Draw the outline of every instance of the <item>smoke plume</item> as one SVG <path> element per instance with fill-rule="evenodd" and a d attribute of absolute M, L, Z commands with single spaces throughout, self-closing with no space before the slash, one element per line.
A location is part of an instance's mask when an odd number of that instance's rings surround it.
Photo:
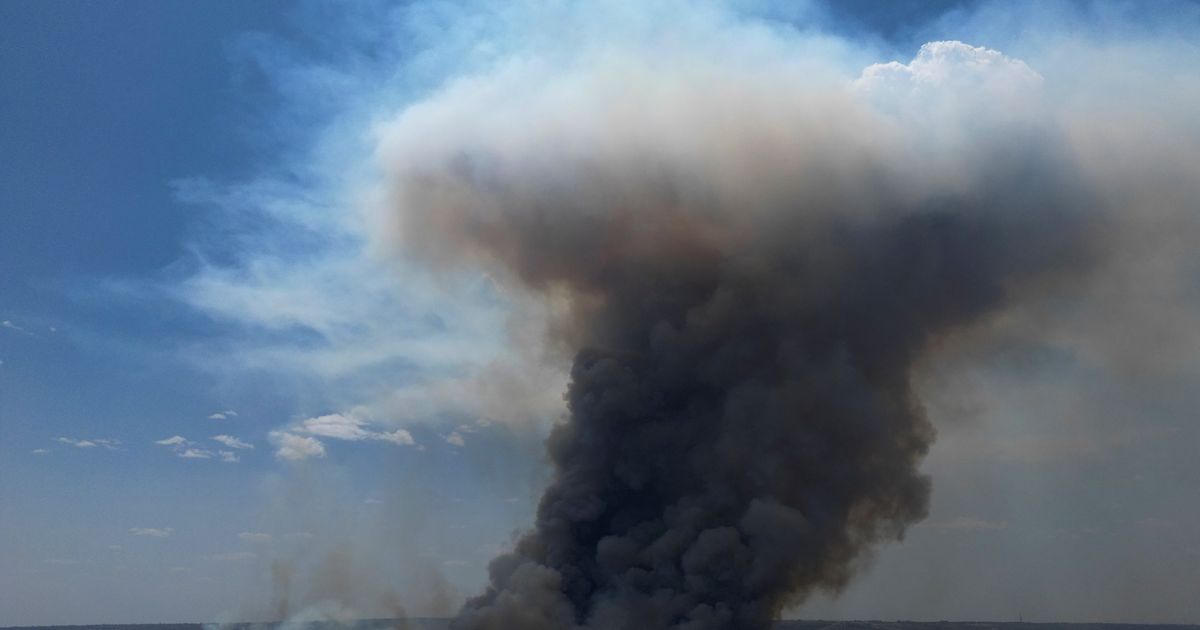
<path fill-rule="evenodd" d="M 491 565 L 488 589 L 467 603 L 455 623 L 462 630 L 760 629 L 815 591 L 841 590 L 878 542 L 897 539 L 928 510 L 930 482 L 918 469 L 935 433 L 912 386 L 913 370 L 943 344 L 1006 311 L 1075 283 L 1095 264 L 1107 212 L 1087 188 L 1058 125 L 1038 107 L 1043 80 L 1031 67 L 991 50 L 948 41 L 927 45 L 912 64 L 886 64 L 848 78 L 765 34 L 721 31 L 704 41 L 647 50 L 602 49 L 563 64 L 522 58 L 452 83 L 381 129 L 380 162 L 386 171 L 392 232 L 406 251 L 440 268 L 483 268 L 505 287 L 548 304 L 550 343 L 573 357 L 565 418 L 546 441 L 555 476 L 542 497 L 534 527 Z"/>

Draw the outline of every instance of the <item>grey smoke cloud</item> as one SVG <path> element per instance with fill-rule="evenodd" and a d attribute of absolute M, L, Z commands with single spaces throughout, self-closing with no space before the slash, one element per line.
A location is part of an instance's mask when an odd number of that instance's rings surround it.
<path fill-rule="evenodd" d="M 918 469 L 936 434 L 912 385 L 918 368 L 946 347 L 1004 326 L 1092 283 L 1097 270 L 1109 268 L 1123 220 L 1110 189 L 1094 185 L 1095 167 L 1080 151 L 1079 126 L 1067 123 L 1037 69 L 992 50 L 949 41 L 927 44 L 912 63 L 873 66 L 858 76 L 840 76 L 835 64 L 790 48 L 787 39 L 729 26 L 657 49 L 615 46 L 559 62 L 520 58 L 454 82 L 380 128 L 379 160 L 387 184 L 387 232 L 406 253 L 442 269 L 483 268 L 515 292 L 547 303 L 551 344 L 574 358 L 566 398 L 570 416 L 553 430 L 546 445 L 556 474 L 540 503 L 534 527 L 491 566 L 488 589 L 467 603 L 456 622 L 463 629 L 763 628 L 787 606 L 845 587 L 879 542 L 898 539 L 928 511 L 930 482 Z"/>

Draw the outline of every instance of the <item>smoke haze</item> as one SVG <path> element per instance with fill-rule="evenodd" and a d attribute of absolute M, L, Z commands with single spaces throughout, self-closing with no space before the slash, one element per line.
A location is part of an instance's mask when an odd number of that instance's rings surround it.
<path fill-rule="evenodd" d="M 753 27 L 703 22 L 652 48 L 619 42 L 554 61 L 516 56 L 487 72 L 460 78 L 381 128 L 379 158 L 387 184 L 387 231 L 403 251 L 443 269 L 482 268 L 512 290 L 548 305 L 550 345 L 573 358 L 566 398 L 569 417 L 553 429 L 546 446 L 556 474 L 539 503 L 535 527 L 490 566 L 490 586 L 465 606 L 456 623 L 465 630 L 596 628 L 759 629 L 816 591 L 840 591 L 880 541 L 897 540 L 928 512 L 930 481 L 918 469 L 935 436 L 914 386 L 914 370 L 941 347 L 1059 295 L 1076 295 L 1116 244 L 1112 203 L 1088 182 L 1095 175 L 1035 68 L 993 50 L 952 41 L 926 44 L 912 62 L 875 65 L 851 76 L 807 41 Z"/>

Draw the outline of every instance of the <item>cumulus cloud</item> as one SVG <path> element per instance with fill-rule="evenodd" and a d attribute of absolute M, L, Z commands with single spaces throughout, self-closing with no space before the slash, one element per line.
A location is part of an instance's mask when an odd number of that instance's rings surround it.
<path fill-rule="evenodd" d="M 306 419 L 300 422 L 296 430 L 316 436 L 353 441 L 371 439 L 372 433 L 363 428 L 367 421 L 360 415 L 353 412 L 346 414 L 329 414 Z"/>
<path fill-rule="evenodd" d="M 416 443 L 410 432 L 404 429 L 398 429 L 393 431 L 377 433 L 374 438 L 380 440 L 403 446 L 414 446 Z"/>
<path fill-rule="evenodd" d="M 386 430 L 378 427 L 365 408 L 359 407 L 346 412 L 327 414 L 304 419 L 285 428 L 282 433 L 299 436 L 312 436 L 313 441 L 317 437 L 356 442 L 363 441 L 380 441 L 402 446 L 416 446 L 415 440 L 409 431 L 405 429 Z"/>
<path fill-rule="evenodd" d="M 216 451 L 199 447 L 196 443 L 178 434 L 164 439 L 155 441 L 155 444 L 167 447 L 178 457 L 184 459 L 210 459 L 217 457 L 222 461 L 228 463 L 235 463 L 241 460 L 233 451 L 220 450 Z M 253 446 L 234 437 L 226 435 L 219 435 L 211 438 L 231 448 L 253 448 Z"/>
<path fill-rule="evenodd" d="M 238 416 L 238 412 L 231 410 L 225 410 L 223 411 L 215 412 L 209 415 L 208 418 L 214 420 L 221 420 L 233 418 Z"/>
<path fill-rule="evenodd" d="M 135 536 L 140 536 L 160 538 L 164 538 L 169 536 L 173 533 L 174 529 L 169 527 L 161 528 L 137 527 L 129 528 L 129 533 Z"/>
<path fill-rule="evenodd" d="M 310 436 L 297 435 L 286 431 L 273 431 L 269 434 L 269 438 L 276 447 L 276 456 L 281 459 L 293 461 L 298 461 L 313 457 L 325 457 L 325 447 L 320 441 Z"/>
<path fill-rule="evenodd" d="M 283 460 L 304 460 L 308 457 L 324 457 L 326 447 L 317 438 L 337 439 L 346 442 L 383 442 L 404 446 L 416 446 L 413 434 L 403 428 L 387 431 L 376 426 L 364 408 L 355 408 L 348 412 L 314 416 L 270 433 L 271 443 L 276 445 L 275 455 Z"/>
<path fill-rule="evenodd" d="M 243 441 L 236 437 L 228 435 L 222 434 L 211 437 L 211 439 L 220 443 L 230 448 L 237 449 L 252 449 L 254 448 L 253 444 Z"/>
<path fill-rule="evenodd" d="M 908 64 L 895 61 L 873 64 L 865 68 L 856 83 L 858 87 L 871 91 L 884 92 L 902 102 L 914 91 L 919 90 L 965 93 L 984 98 L 998 96 L 1008 99 L 1027 98 L 1031 89 L 1041 85 L 1044 78 L 1021 60 L 1011 58 L 998 51 L 957 41 L 936 41 L 923 44 L 915 57 Z"/>
<path fill-rule="evenodd" d="M 73 446 L 77 448 L 91 448 L 102 447 L 111 450 L 116 450 L 121 444 L 119 440 L 94 438 L 90 439 L 79 439 L 64 437 L 58 437 L 55 441 Z"/>
<path fill-rule="evenodd" d="M 210 450 L 196 447 L 194 442 L 178 435 L 155 441 L 155 444 L 169 447 L 177 457 L 185 459 L 209 459 L 214 456 L 214 452 Z M 226 458 L 225 461 L 231 461 Z"/>

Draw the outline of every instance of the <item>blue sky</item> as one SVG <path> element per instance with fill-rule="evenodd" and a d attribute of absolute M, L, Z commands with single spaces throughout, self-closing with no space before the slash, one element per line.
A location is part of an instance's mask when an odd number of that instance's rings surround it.
<path fill-rule="evenodd" d="M 0 539 L 0 625 L 231 620 L 272 617 L 283 572 L 293 581 L 289 596 L 321 616 L 334 606 L 373 613 L 391 591 L 419 614 L 446 614 L 482 584 L 487 561 L 530 521 L 546 472 L 540 442 L 561 404 L 562 364 L 536 360 L 539 333 L 484 273 L 444 283 L 380 249 L 357 211 L 376 168 L 371 130 L 457 73 L 488 67 L 531 28 L 490 4 L 465 9 L 438 3 L 355 6 L 267 1 L 66 3 L 11 0 L 0 4 Z M 942 376 L 983 384 L 981 401 L 933 400 L 930 408 L 953 416 L 959 403 L 984 409 L 976 420 L 946 423 L 927 465 L 936 486 L 933 515 L 902 544 L 883 549 L 873 567 L 840 599 L 821 597 L 797 615 L 845 618 L 964 618 L 1200 622 L 1186 585 L 1200 582 L 1200 495 L 1196 495 L 1195 356 L 1184 354 L 1174 372 L 1112 373 L 1050 343 L 1024 346 Z M 743 2 L 736 11 L 780 28 L 826 32 L 828 49 L 847 66 L 911 59 L 926 40 L 958 39 L 1046 61 L 1035 68 L 1054 80 L 1054 34 L 1095 42 L 1131 30 L 1186 41 L 1200 25 L 1194 4 L 1163 2 L 1141 11 L 1121 3 L 1028 5 L 1019 20 L 999 5 L 954 2 L 855 2 L 831 6 Z M 346 592 L 325 592 L 318 577 L 333 563 L 352 576 Z"/>

